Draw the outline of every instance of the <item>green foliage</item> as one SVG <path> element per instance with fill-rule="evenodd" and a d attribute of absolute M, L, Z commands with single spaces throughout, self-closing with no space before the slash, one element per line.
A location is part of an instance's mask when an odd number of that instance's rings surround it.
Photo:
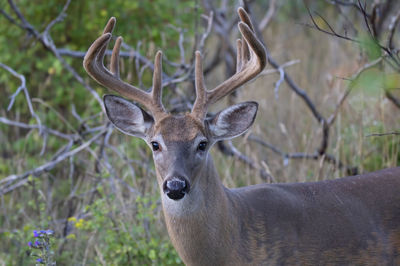
<path fill-rule="evenodd" d="M 360 74 L 357 78 L 350 82 L 350 87 L 352 87 L 355 94 L 364 93 L 368 97 L 375 97 L 373 98 L 379 97 L 382 92 L 387 91 L 394 91 L 399 88 L 400 80 L 400 74 L 398 73 L 386 71 L 380 67 L 375 68 L 367 69 Z M 362 101 L 360 98 L 360 102 Z"/>
<path fill-rule="evenodd" d="M 360 47 L 362 51 L 365 51 L 369 60 L 373 60 L 379 58 L 381 55 L 381 49 L 378 43 L 377 44 L 377 40 L 373 39 L 370 35 L 364 35 L 360 37 Z"/>
<path fill-rule="evenodd" d="M 50 32 L 57 47 L 81 51 L 86 51 L 89 46 L 102 32 L 104 25 L 111 16 L 115 16 L 118 21 L 114 34 L 123 36 L 126 43 L 136 47 L 137 42 L 141 41 L 140 52 L 152 58 L 157 49 L 164 48 L 167 57 L 172 60 L 179 55 L 178 42 L 180 33 L 170 25 L 184 29 L 186 39 L 190 40 L 194 33 L 195 21 L 201 10 L 195 11 L 195 1 L 119 1 L 103 0 L 101 1 L 71 1 L 65 20 L 55 25 Z M 70 104 L 73 102 L 79 112 L 86 111 L 89 115 L 100 111 L 100 106 L 95 102 L 87 102 L 87 91 L 68 74 L 59 61 L 50 53 L 44 50 L 40 43 L 27 36 L 25 32 L 16 26 L 3 20 L 7 23 L 0 23 L 0 46 L 3 50 L 0 54 L 0 61 L 18 70 L 18 72 L 26 77 L 31 96 L 41 98 L 47 103 L 58 108 L 63 108 L 68 119 Z M 63 7 L 65 1 L 31 1 L 18 1 L 18 5 L 28 21 L 40 32 L 44 30 L 48 23 L 56 17 Z M 11 95 L 19 85 L 19 80 L 12 78 L 2 70 L 0 74 L 0 85 L 6 88 L 7 95 Z M 24 117 L 29 115 L 21 94 L 12 111 L 20 111 Z M 85 77 L 81 59 L 66 58 L 67 61 Z M 8 102 L 7 97 L 3 97 L 0 101 L 1 106 L 7 106 Z M 5 10 L 11 13 L 10 8 L 6 5 Z M 133 71 L 129 65 L 126 70 Z M 49 117 L 50 126 L 53 119 Z M 150 74 L 147 79 L 150 83 Z"/>
<path fill-rule="evenodd" d="M 361 74 L 358 78 L 351 82 L 351 86 L 355 89 L 357 90 L 361 90 L 369 96 L 378 97 L 379 94 L 384 87 L 385 73 L 378 69 L 374 68 L 375 69 L 370 69 L 363 72 Z"/>
<path fill-rule="evenodd" d="M 96 244 L 96 255 L 93 260 L 97 264 L 104 262 L 108 265 L 181 265 L 182 263 L 173 247 L 157 227 L 159 207 L 154 196 L 150 197 L 137 197 L 135 203 L 135 209 L 131 216 L 123 212 L 123 208 L 118 204 L 116 199 L 112 195 L 106 199 L 106 194 L 104 197 L 96 200 L 93 204 L 86 206 L 86 211 L 90 214 L 88 219 L 79 219 L 72 217 L 68 219 L 74 226 L 73 232 L 67 237 L 73 242 L 77 243 L 81 242 L 85 243 L 91 237 L 95 238 Z M 94 236 L 92 232 L 96 232 Z"/>
<path fill-rule="evenodd" d="M 80 219 L 71 216 L 68 221 L 72 229 L 63 240 L 59 235 L 52 239 L 52 250 L 58 251 L 61 246 L 67 245 L 68 250 L 61 254 L 56 254 L 54 258 L 58 265 L 67 265 L 71 263 L 71 257 L 76 258 L 77 262 L 82 262 L 88 243 L 95 242 L 95 250 L 89 251 L 91 258 L 88 262 L 92 265 L 98 265 L 104 262 L 108 265 L 182 265 L 181 261 L 173 247 L 159 228 L 159 208 L 155 196 L 137 197 L 134 207 L 134 212 L 124 213 L 116 198 L 104 196 L 104 198 L 99 198 L 85 208 L 88 214 L 88 218 Z M 25 224 L 21 229 L 15 229 L 11 231 L 3 230 L 0 234 L 2 241 L 0 256 L 8 265 L 31 265 L 32 260 L 28 256 L 31 252 L 27 244 L 32 238 L 32 230 L 37 228 L 38 223 L 33 221 Z M 49 217 L 44 217 L 39 225 L 49 228 Z M 39 212 L 45 213 L 45 206 L 44 201 L 39 201 Z M 38 202 L 31 200 L 26 207 L 35 209 Z"/>
<path fill-rule="evenodd" d="M 0 264 L 13 265 L 31 265 L 32 261 L 27 255 L 27 243 L 34 228 L 52 228 L 57 232 L 54 243 L 55 257 L 58 265 L 79 265 L 85 260 L 92 265 L 98 265 L 104 260 L 110 265 L 177 265 L 182 263 L 168 240 L 164 227 L 160 222 L 160 209 L 155 200 L 160 196 L 154 189 L 144 188 L 147 196 L 139 197 L 130 204 L 128 213 L 121 213 L 120 201 L 106 196 L 112 193 L 102 180 L 111 180 L 112 174 L 104 169 L 93 174 L 96 162 L 96 146 L 92 154 L 79 155 L 60 164 L 38 178 L 30 175 L 21 195 L 7 195 L 3 198 L 0 219 Z M 185 40 L 193 40 L 197 20 L 202 12 L 193 1 L 121 1 L 102 0 L 98 1 L 71 1 L 65 19 L 53 27 L 50 33 L 57 47 L 84 52 L 102 32 L 104 26 L 111 16 L 118 18 L 114 34 L 124 36 L 124 42 L 135 48 L 140 40 L 139 52 L 151 59 L 158 49 L 163 49 L 166 57 L 173 62 L 179 55 L 179 32 L 176 28 L 184 29 Z M 68 72 L 57 58 L 24 30 L 13 24 L 1 16 L 0 30 L 0 61 L 25 76 L 33 106 L 43 125 L 67 134 L 77 133 L 83 125 L 72 114 L 73 108 L 84 120 L 102 111 L 100 105 L 76 79 Z M 44 155 L 39 155 L 45 141 L 37 130 L 24 130 L 0 123 L 0 178 L 35 168 L 53 159 L 56 152 L 69 144 L 66 140 L 50 135 L 46 138 Z M 9 119 L 31 124 L 38 123 L 30 114 L 23 93 L 19 94 L 11 110 L 5 111 L 9 103 L 9 98 L 21 84 L 19 80 L 0 67 L 0 87 L 5 96 L 0 99 L 0 113 Z M 40 33 L 60 13 L 66 1 L 62 0 L 50 1 L 43 0 L 35 1 L 21 0 L 16 3 L 26 18 Z M 141 156 L 138 149 L 148 152 L 143 141 L 114 134 L 120 138 L 127 156 L 134 161 L 136 180 L 125 181 L 134 186 L 149 181 L 149 170 L 140 165 Z M 80 208 L 91 214 L 76 223 L 68 222 L 73 230 L 65 235 L 60 222 L 68 219 L 68 208 Z M 101 181 L 93 187 L 100 192 L 89 203 L 84 196 L 68 198 L 73 190 L 83 194 L 93 186 L 91 178 Z M 65 60 L 83 77 L 89 80 L 82 66 L 82 59 L 64 56 Z M 116 169 L 121 169 L 119 176 L 127 176 L 127 164 L 114 154 L 109 158 Z M 135 84 L 136 65 L 126 59 L 121 75 L 131 75 Z M 104 124 L 104 115 L 86 120 L 85 125 L 95 127 Z M 86 258 L 84 250 L 96 238 L 96 250 L 90 249 Z M 108 91 L 93 82 L 93 87 L 101 96 Z M 152 82 L 150 73 L 143 80 L 146 87 Z M 7 3 L 1 6 L 8 14 L 13 14 Z M 74 142 L 72 149 L 82 144 L 83 139 Z M 191 50 L 192 44 L 188 43 L 184 46 Z"/>
<path fill-rule="evenodd" d="M 31 265 L 30 260 L 27 256 L 27 252 L 29 249 L 27 244 L 27 240 L 31 238 L 32 230 L 34 228 L 31 224 L 27 224 L 21 229 L 16 230 L 12 231 L 4 231 L 0 232 L 0 238 L 2 241 L 2 249 L 0 249 L 0 258 L 7 263 L 5 265 Z"/>

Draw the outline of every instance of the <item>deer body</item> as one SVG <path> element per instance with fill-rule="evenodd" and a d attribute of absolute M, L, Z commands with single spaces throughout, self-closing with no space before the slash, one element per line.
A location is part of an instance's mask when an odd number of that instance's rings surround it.
<path fill-rule="evenodd" d="M 174 245 L 186 265 L 368 265 L 400 265 L 400 168 L 393 168 L 363 175 L 313 183 L 271 184 L 263 184 L 229 190 L 221 185 L 211 186 L 203 191 L 202 200 L 201 207 L 189 214 L 186 210 L 191 206 L 182 206 L 184 215 L 180 216 L 176 209 L 170 211 L 166 202 L 171 199 L 163 198 L 163 208 L 169 234 Z"/>
<path fill-rule="evenodd" d="M 388 169 L 369 174 L 322 182 L 285 184 L 264 184 L 229 190 L 222 185 L 208 152 L 217 141 L 236 137 L 245 132 L 254 122 L 258 106 L 256 102 L 245 102 L 228 107 L 212 117 L 207 117 L 207 107 L 253 78 L 263 70 L 266 64 L 266 50 L 254 33 L 250 19 L 244 9 L 239 8 L 238 12 L 241 20 L 238 25 L 243 38 L 237 42 L 237 73 L 210 91 L 205 88 L 200 51 L 195 54 L 195 78 L 196 100 L 190 113 L 174 115 L 167 113 L 161 101 L 162 95 L 161 63 L 162 53 L 158 52 L 155 59 L 152 91 L 145 92 L 120 80 L 118 59 L 122 38 L 118 36 L 112 54 L 110 71 L 103 66 L 104 55 L 115 24 L 115 18 L 110 19 L 101 36 L 91 45 L 84 59 L 84 66 L 89 75 L 101 84 L 118 92 L 124 96 L 141 104 L 146 110 L 121 97 L 110 95 L 104 96 L 104 105 L 109 120 L 123 133 L 142 138 L 152 150 L 167 228 L 172 242 L 185 264 L 190 265 L 387 265 L 400 264 L 400 168 Z"/>

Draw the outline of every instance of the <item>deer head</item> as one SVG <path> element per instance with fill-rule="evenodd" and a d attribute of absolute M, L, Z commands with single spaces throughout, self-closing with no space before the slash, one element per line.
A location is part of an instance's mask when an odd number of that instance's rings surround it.
<path fill-rule="evenodd" d="M 193 190 L 199 181 L 199 174 L 206 163 L 209 150 L 216 141 L 233 138 L 245 132 L 252 124 L 255 118 L 258 106 L 256 102 L 244 102 L 229 107 L 221 111 L 212 118 L 206 118 L 208 106 L 216 102 L 260 73 L 266 65 L 266 53 L 264 47 L 255 35 L 249 16 L 244 9 L 239 8 L 238 12 L 241 20 L 238 25 L 243 39 L 237 41 L 237 71 L 234 75 L 212 90 L 207 90 L 204 83 L 201 52 L 197 51 L 195 55 L 195 78 L 196 100 L 190 113 L 175 115 L 167 113 L 162 103 L 162 53 L 158 51 L 155 57 L 152 91 L 146 92 L 122 81 L 119 76 L 119 54 L 122 38 L 118 37 L 114 46 L 109 70 L 104 67 L 104 56 L 107 46 L 111 39 L 111 34 L 116 22 L 115 18 L 111 18 L 107 24 L 102 35 L 90 47 L 84 59 L 84 67 L 90 76 L 99 83 L 142 105 L 144 109 L 119 96 L 109 95 L 104 95 L 104 104 L 108 118 L 119 130 L 126 134 L 142 138 L 152 148 L 158 182 L 163 195 L 174 201 L 181 200 Z"/>

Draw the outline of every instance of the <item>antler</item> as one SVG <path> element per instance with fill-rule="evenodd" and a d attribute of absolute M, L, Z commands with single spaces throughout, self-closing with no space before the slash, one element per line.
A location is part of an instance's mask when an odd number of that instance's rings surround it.
<path fill-rule="evenodd" d="M 104 60 L 105 52 L 112 36 L 112 32 L 114 28 L 116 21 L 115 17 L 111 17 L 104 29 L 102 36 L 95 40 L 88 50 L 84 58 L 83 65 L 89 75 L 100 84 L 108 88 L 116 91 L 122 95 L 143 105 L 148 110 L 151 112 L 156 120 L 161 118 L 167 114 L 161 100 L 162 96 L 162 52 L 158 51 L 155 58 L 153 77 L 153 84 L 151 92 L 146 92 L 125 82 L 120 79 L 119 70 L 119 55 L 122 37 L 117 38 L 113 49 L 109 71 L 104 65 Z"/>
<path fill-rule="evenodd" d="M 125 82 L 120 79 L 119 70 L 119 54 L 122 41 L 122 37 L 117 38 L 113 49 L 109 71 L 104 65 L 104 60 L 105 52 L 112 36 L 112 32 L 116 22 L 116 18 L 111 17 L 104 29 L 103 34 L 91 45 L 86 54 L 83 63 L 85 69 L 90 76 L 100 84 L 119 93 L 124 96 L 141 104 L 152 113 L 155 119 L 159 120 L 167 114 L 161 100 L 162 96 L 162 52 L 158 51 L 155 58 L 153 77 L 153 86 L 151 92 L 146 92 Z M 237 24 L 244 40 L 237 40 L 237 68 L 235 74 L 212 90 L 208 91 L 205 86 L 202 65 L 202 59 L 200 51 L 196 51 L 195 74 L 196 100 L 192 109 L 192 114 L 201 120 L 203 120 L 206 114 L 208 106 L 216 102 L 237 88 L 253 78 L 263 70 L 266 64 L 266 54 L 264 46 L 257 38 L 249 16 L 243 8 L 239 8 L 238 11 L 241 21 Z"/>
<path fill-rule="evenodd" d="M 238 24 L 239 29 L 244 40 L 237 40 L 237 65 L 235 74 L 212 90 L 208 91 L 204 84 L 204 79 L 203 75 L 201 53 L 196 50 L 195 73 L 196 100 L 192 109 L 192 114 L 201 120 L 203 120 L 206 114 L 208 106 L 216 102 L 237 88 L 253 78 L 263 70 L 267 62 L 265 47 L 263 45 L 257 38 L 249 16 L 243 8 L 239 8 L 238 13 L 241 20 Z"/>

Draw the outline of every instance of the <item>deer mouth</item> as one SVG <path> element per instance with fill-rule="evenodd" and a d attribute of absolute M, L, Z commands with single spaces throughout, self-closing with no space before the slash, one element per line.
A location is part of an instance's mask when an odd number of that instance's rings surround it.
<path fill-rule="evenodd" d="M 184 178 L 180 177 L 173 177 L 171 178 L 167 178 L 164 183 L 163 186 L 163 191 L 168 197 L 169 198 L 173 200 L 179 200 L 181 199 L 189 192 L 190 188 L 189 182 Z"/>

